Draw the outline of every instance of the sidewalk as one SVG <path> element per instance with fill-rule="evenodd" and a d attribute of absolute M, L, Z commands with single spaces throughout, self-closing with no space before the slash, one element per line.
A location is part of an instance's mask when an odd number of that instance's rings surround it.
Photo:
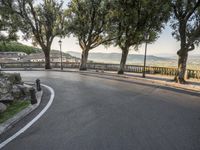
<path fill-rule="evenodd" d="M 196 92 L 200 92 L 200 80 L 193 79 L 187 80 L 187 83 L 185 84 L 179 84 L 173 81 L 174 77 L 173 76 L 159 75 L 146 74 L 146 78 L 144 78 L 143 79 L 142 74 L 136 73 L 126 73 L 123 75 L 118 75 L 116 76 L 121 76 L 134 79 L 139 80 L 147 81 L 153 83 L 162 85 L 169 86 L 181 89 L 187 90 L 191 90 Z M 115 74 L 112 72 L 107 72 L 110 74 Z M 116 75 L 116 72 L 115 73 Z"/>
<path fill-rule="evenodd" d="M 102 75 L 106 75 L 111 77 L 124 78 L 138 80 L 161 85 L 172 87 L 180 89 L 193 91 L 196 92 L 200 92 L 200 80 L 194 79 L 187 80 L 187 84 L 180 84 L 173 82 L 174 76 L 158 75 L 159 74 L 155 75 L 151 74 L 146 74 L 146 78 L 144 78 L 143 79 L 142 74 L 138 73 L 133 73 L 127 72 L 126 71 L 124 75 L 118 75 L 117 72 L 113 71 L 103 71 L 99 70 L 99 71 L 94 70 L 80 71 L 77 69 L 64 69 L 64 71 L 72 72 L 89 73 Z M 58 71 L 57 68 L 56 70 Z"/>
<path fill-rule="evenodd" d="M 77 68 L 64 68 L 63 72 L 77 72 L 87 74 L 101 75 L 105 75 L 111 77 L 111 78 L 115 77 L 118 78 L 122 78 L 138 80 L 145 82 L 157 84 L 167 86 L 181 89 L 186 90 L 191 90 L 196 92 L 200 92 L 200 80 L 195 79 L 191 79 L 187 80 L 187 84 L 179 84 L 174 82 L 173 79 L 174 77 L 172 76 L 160 75 L 146 74 L 146 78 L 143 78 L 141 73 L 137 73 L 125 72 L 125 74 L 123 75 L 118 75 L 116 71 L 108 71 L 96 70 L 92 70 L 88 69 L 87 71 L 79 71 L 79 69 Z M 41 68 L 32 68 L 31 70 L 17 69 L 8 69 L 10 71 L 45 71 L 45 69 Z M 61 71 L 60 68 L 50 69 L 49 71 Z M 5 70 L 1 70 L 3 71 L 6 71 L 7 69 Z"/>

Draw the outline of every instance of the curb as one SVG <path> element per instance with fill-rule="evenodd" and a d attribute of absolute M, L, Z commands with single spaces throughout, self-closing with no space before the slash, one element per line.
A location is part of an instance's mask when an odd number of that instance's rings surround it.
<path fill-rule="evenodd" d="M 49 108 L 52 104 L 55 96 L 55 91 L 49 86 L 44 84 L 40 84 L 49 90 L 51 94 L 50 98 L 47 104 L 42 110 L 43 111 L 38 112 L 40 113 L 36 115 L 38 116 L 36 116 L 29 122 L 23 127 L 11 136 L 1 143 L 0 144 L 0 149 L 2 148 L 12 141 L 27 130 L 28 129 L 39 119 L 40 119 Z"/>
<path fill-rule="evenodd" d="M 36 104 L 32 105 L 31 104 L 26 108 L 21 111 L 11 118 L 4 122 L 5 123 L 0 124 L 0 135 L 12 127 L 19 121 L 29 114 L 39 106 L 42 98 L 43 92 L 44 91 L 40 91 L 36 93 L 36 97 L 38 102 Z"/>

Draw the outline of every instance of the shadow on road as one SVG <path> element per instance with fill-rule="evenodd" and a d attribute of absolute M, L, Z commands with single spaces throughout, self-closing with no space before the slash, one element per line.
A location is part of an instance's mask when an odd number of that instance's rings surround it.
<path fill-rule="evenodd" d="M 111 80 L 114 80 L 128 83 L 140 85 L 150 87 L 159 88 L 165 90 L 167 90 L 180 93 L 186 94 L 194 96 L 200 96 L 200 92 L 193 91 L 179 88 L 172 87 L 161 85 L 159 85 L 155 83 L 150 83 L 150 81 L 148 81 L 145 83 L 141 81 L 137 81 L 137 82 L 127 78 L 123 77 L 118 77 L 111 75 L 96 74 L 80 73 L 80 75 L 95 77 L 100 78 Z M 167 82 L 171 82 L 170 80 Z"/>

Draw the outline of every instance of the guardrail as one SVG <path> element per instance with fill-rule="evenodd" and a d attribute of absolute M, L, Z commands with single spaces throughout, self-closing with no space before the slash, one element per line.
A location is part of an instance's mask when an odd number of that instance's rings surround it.
<path fill-rule="evenodd" d="M 28 70 L 34 68 L 44 68 L 45 65 L 44 62 L 17 62 L 13 63 L 1 63 L 1 68 L 23 68 L 26 70 Z M 145 71 L 146 71 L 147 74 L 158 74 L 171 76 L 175 76 L 177 72 L 177 68 L 162 67 L 148 66 L 147 66 Z M 109 71 L 117 71 L 119 68 L 119 64 L 113 64 L 95 63 L 88 63 L 87 66 L 88 69 L 102 70 Z M 143 73 L 143 66 L 137 65 L 126 65 L 125 68 L 125 72 Z M 200 79 L 200 70 L 195 70 L 187 69 L 187 76 L 188 80 L 189 78 Z M 80 64 L 81 63 L 75 63 L 63 62 L 63 67 L 66 68 L 79 68 Z M 52 62 L 51 64 L 52 68 L 60 68 L 60 63 L 56 62 Z"/>

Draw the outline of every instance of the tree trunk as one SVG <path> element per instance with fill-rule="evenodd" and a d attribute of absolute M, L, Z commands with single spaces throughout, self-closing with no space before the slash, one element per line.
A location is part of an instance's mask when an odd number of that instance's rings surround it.
<path fill-rule="evenodd" d="M 186 45 L 186 21 L 184 20 L 183 19 L 180 23 L 179 31 L 180 35 L 180 40 L 181 44 L 180 42 L 181 49 L 177 52 L 178 58 L 178 69 L 177 73 L 175 77 L 175 81 L 178 83 L 184 84 L 186 82 L 185 79 L 185 75 L 187 62 L 188 54 L 188 49 Z"/>
<path fill-rule="evenodd" d="M 129 50 L 128 52 L 128 47 L 127 49 L 123 49 L 122 52 L 122 54 L 120 63 L 120 67 L 118 71 L 118 74 L 124 74 L 124 69 L 125 67 L 128 54 Z"/>
<path fill-rule="evenodd" d="M 179 54 L 178 63 L 178 70 L 177 74 L 175 78 L 175 81 L 178 83 L 184 84 L 186 82 L 185 79 L 186 67 L 187 63 L 188 53 L 187 52 L 184 54 Z"/>
<path fill-rule="evenodd" d="M 87 63 L 89 50 L 84 50 L 82 51 L 81 62 L 79 70 L 83 70 L 81 71 L 87 70 Z"/>
<path fill-rule="evenodd" d="M 45 69 L 51 69 L 50 58 L 50 50 L 46 50 L 45 52 L 44 50 L 45 60 Z"/>

